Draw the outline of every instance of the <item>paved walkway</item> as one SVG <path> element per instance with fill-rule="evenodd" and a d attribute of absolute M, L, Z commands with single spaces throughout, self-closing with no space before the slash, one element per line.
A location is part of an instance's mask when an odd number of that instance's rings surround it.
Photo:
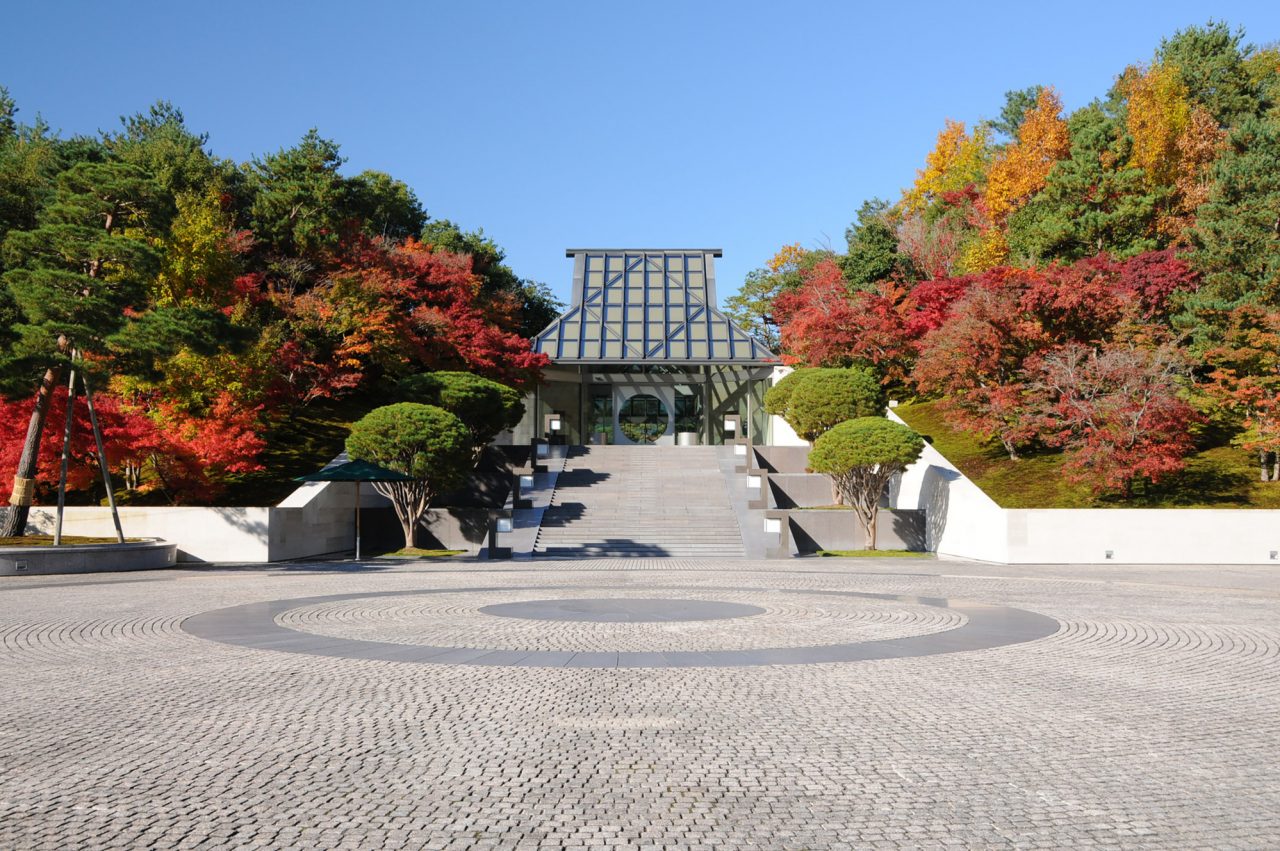
<path fill-rule="evenodd" d="M 708 848 L 1027 847 L 1273 848 L 1280 845 L 1280 571 L 1261 568 L 1007 567 L 930 560 L 734 562 L 629 559 L 602 561 L 225 568 L 89 576 L 0 578 L 0 848 Z"/>

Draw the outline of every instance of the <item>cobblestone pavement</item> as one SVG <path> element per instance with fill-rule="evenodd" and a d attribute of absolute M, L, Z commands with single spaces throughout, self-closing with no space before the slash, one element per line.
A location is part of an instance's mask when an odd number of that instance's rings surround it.
<path fill-rule="evenodd" d="M 110 575 L 0 578 L 0 848 L 766 848 L 995 847 L 1280 848 L 1280 571 L 1260 568 L 1000 567 L 959 562 L 807 560 L 775 562 L 632 560 L 620 561 L 218 568 Z M 950 598 L 1031 611 L 1061 623 L 1049 637 L 985 650 L 826 664 L 619 669 L 412 664 L 259 649 L 206 640 L 182 629 L 190 616 L 250 603 L 355 594 L 378 594 L 282 610 L 275 620 L 302 637 L 518 650 L 683 652 L 879 641 L 963 631 L 965 617 L 945 607 Z M 533 620 L 481 612 L 487 606 L 533 600 L 700 600 L 736 604 L 753 614 L 709 620 L 622 622 Z M 822 595 L 831 590 L 930 599 L 933 604 Z"/>

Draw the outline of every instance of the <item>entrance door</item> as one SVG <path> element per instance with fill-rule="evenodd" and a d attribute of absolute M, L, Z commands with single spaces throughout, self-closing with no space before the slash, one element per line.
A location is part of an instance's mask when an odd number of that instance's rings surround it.
<path fill-rule="evenodd" d="M 614 443 L 626 445 L 674 445 L 674 420 L 675 400 L 672 388 L 661 386 L 614 386 L 615 415 L 614 420 Z"/>
<path fill-rule="evenodd" d="M 599 445 L 614 443 L 613 398 L 609 388 L 592 388 L 588 413 L 588 428 L 587 441 L 592 444 Z"/>

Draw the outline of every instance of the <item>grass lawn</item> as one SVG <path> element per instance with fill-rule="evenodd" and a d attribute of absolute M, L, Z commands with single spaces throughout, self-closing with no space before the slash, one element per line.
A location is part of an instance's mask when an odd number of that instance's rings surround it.
<path fill-rule="evenodd" d="M 1085 508 L 1096 507 L 1133 508 L 1280 508 L 1280 483 L 1259 482 L 1256 461 L 1251 454 L 1227 444 L 1207 446 L 1188 458 L 1187 468 L 1180 475 L 1127 499 L 1114 495 L 1095 496 L 1087 486 L 1069 483 L 1060 472 L 1065 459 L 1060 451 L 1040 450 L 1029 453 L 1018 461 L 1011 461 L 998 443 L 984 443 L 971 434 L 949 428 L 935 402 L 919 402 L 899 405 L 892 410 L 1004 508 Z"/>
<path fill-rule="evenodd" d="M 19 537 L 0 537 L 0 547 L 52 547 L 54 539 L 52 535 L 30 535 Z M 61 542 L 65 545 L 112 544 L 118 544 L 116 537 L 92 537 L 64 535 Z M 142 539 L 134 538 L 125 538 L 126 543 L 138 542 Z"/>
<path fill-rule="evenodd" d="M 413 547 L 415 548 L 403 548 L 397 551 L 382 554 L 382 557 L 413 558 L 445 558 L 463 554 L 467 551 L 461 550 L 439 549 L 424 549 Z"/>
<path fill-rule="evenodd" d="M 934 558 L 934 553 L 902 550 L 864 550 L 819 550 L 816 554 L 820 557 L 861 558 L 922 558 L 929 559 Z"/>

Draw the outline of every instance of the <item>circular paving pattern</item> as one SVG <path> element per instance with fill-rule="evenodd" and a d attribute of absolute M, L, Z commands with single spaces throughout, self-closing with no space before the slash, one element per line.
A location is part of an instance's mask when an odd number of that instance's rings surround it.
<path fill-rule="evenodd" d="M 728 588 L 670 589 L 670 597 L 629 597 L 616 589 L 542 588 L 463 588 L 334 595 L 248 604 L 203 613 L 184 621 L 183 630 L 200 637 L 233 645 L 330 657 L 438 664 L 505 665 L 536 667 L 726 667 L 847 662 L 932 655 L 997 647 L 1043 638 L 1060 630 L 1059 621 L 1030 611 L 965 601 L 831 590 L 785 590 L 786 605 L 750 604 L 758 589 Z M 549 589 L 583 596 L 546 599 Z M 612 589 L 613 597 L 585 593 Z"/>
<path fill-rule="evenodd" d="M 504 650 L 596 652 L 668 652 L 799 647 L 912 637 L 957 628 L 965 623 L 965 615 L 953 610 L 896 600 L 770 593 L 764 590 L 719 589 L 713 593 L 690 588 L 666 588 L 662 599 L 639 589 L 565 589 L 552 604 L 561 619 L 506 618 L 489 615 L 494 609 L 522 611 L 529 605 L 549 616 L 547 595 L 528 590 L 460 590 L 449 594 L 407 594 L 334 600 L 290 609 L 276 617 L 278 625 L 319 636 L 407 644 Z M 624 610 L 638 614 L 642 609 L 648 621 L 588 621 L 582 608 L 613 616 Z M 726 614 L 731 611 L 753 613 L 743 617 L 719 617 L 696 620 L 655 620 L 660 616 L 688 616 L 697 612 Z"/>
<path fill-rule="evenodd" d="M 716 601 L 665 599 L 595 598 L 586 599 L 539 600 L 496 604 L 480 607 L 479 612 L 488 615 L 544 621 L 610 623 L 662 623 L 727 619 L 763 614 L 766 609 L 756 606 Z"/>
<path fill-rule="evenodd" d="M 0 578 L 0 712 L 0 849 L 275 848 L 281 849 L 758 848 L 1280 848 L 1280 571 L 1244 567 L 1034 566 L 827 560 L 772 562 L 637 559 L 493 564 L 205 566 L 131 575 Z M 763 613 L 709 620 L 610 622 L 503 617 L 479 611 L 507 603 L 628 605 L 639 600 L 755 605 Z M 838 664 L 762 664 L 725 651 L 784 651 L 794 663 L 821 653 Z M 1056 618 L 1057 631 L 1030 642 L 1033 626 L 1018 609 Z M 481 664 L 429 664 L 443 651 Z M 637 663 L 685 667 L 577 667 Z"/>

